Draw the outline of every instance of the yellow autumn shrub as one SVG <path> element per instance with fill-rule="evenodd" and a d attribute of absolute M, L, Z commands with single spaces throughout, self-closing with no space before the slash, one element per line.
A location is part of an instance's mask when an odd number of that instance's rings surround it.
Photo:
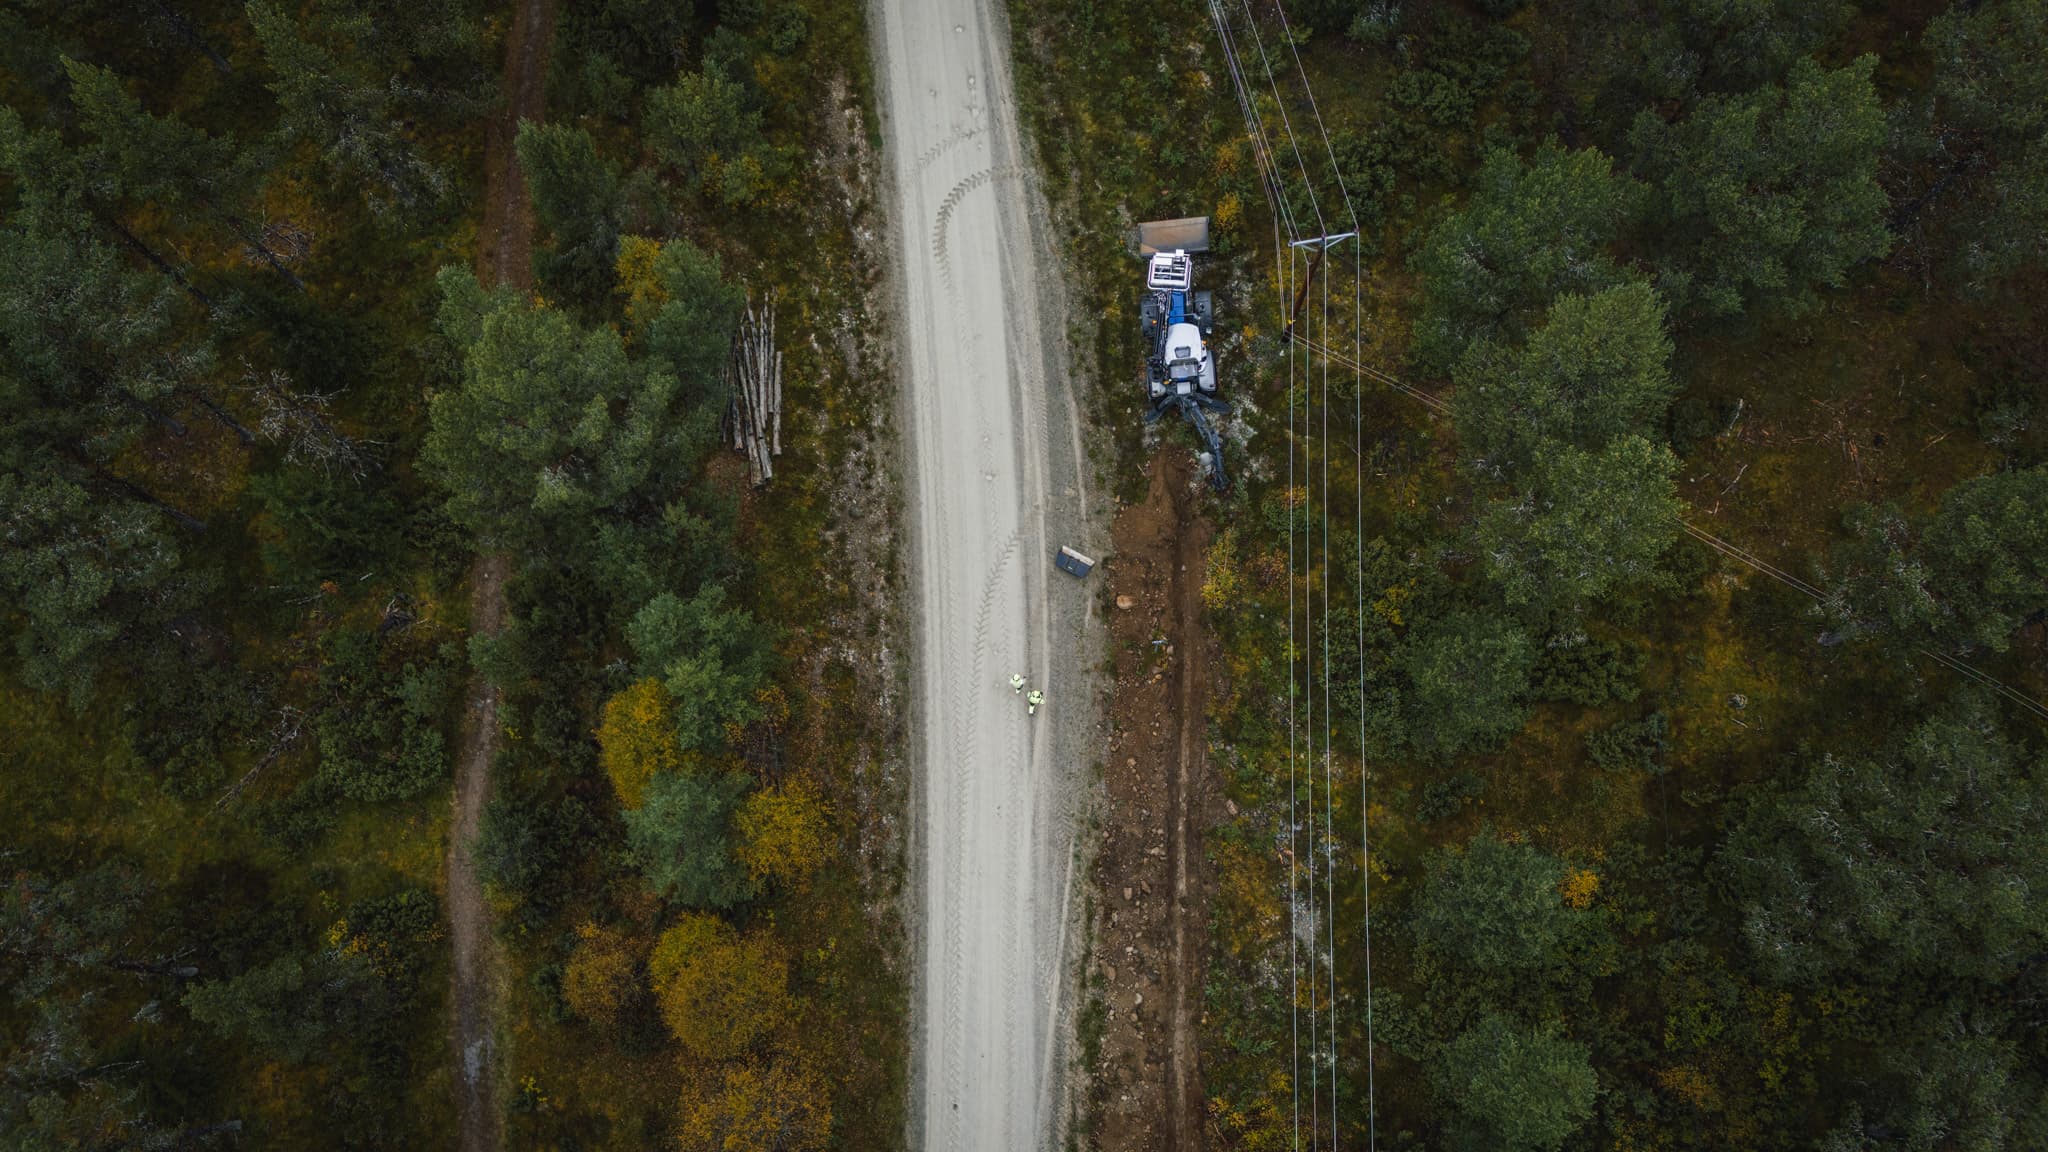
<path fill-rule="evenodd" d="M 562 991 L 568 1006 L 581 1018 L 607 1028 L 615 1026 L 637 983 L 637 957 L 631 942 L 624 934 L 586 922 L 577 929 L 579 940 L 563 972 Z"/>
<path fill-rule="evenodd" d="M 757 880 L 772 878 L 794 884 L 802 883 L 829 858 L 832 848 L 829 809 L 815 787 L 801 778 L 780 786 L 759 790 L 745 799 L 733 820 L 738 834 L 737 858 Z"/>
<path fill-rule="evenodd" d="M 686 1152 L 813 1152 L 824 1147 L 831 1122 L 829 1086 L 811 1061 L 797 1054 L 782 1054 L 765 1061 L 743 1060 L 693 1076 L 688 1073 L 679 1111 L 678 1144 Z"/>
<path fill-rule="evenodd" d="M 1559 883 L 1560 893 L 1566 906 L 1576 909 L 1588 908 L 1598 891 L 1600 882 L 1598 873 L 1586 869 L 1571 869 Z"/>
<path fill-rule="evenodd" d="M 601 763 L 612 783 L 623 808 L 637 809 L 643 801 L 646 789 L 656 775 L 680 770 L 682 759 L 666 689 L 658 679 L 648 678 L 635 683 L 607 701 L 598 735 Z"/>
<path fill-rule="evenodd" d="M 1201 592 L 1205 607 L 1212 611 L 1219 611 L 1236 603 L 1244 593 L 1242 575 L 1238 566 L 1237 537 L 1235 528 L 1227 528 L 1214 539 L 1205 556 L 1205 577 Z"/>
<path fill-rule="evenodd" d="M 628 236 L 621 239 L 615 265 L 618 294 L 625 298 L 625 313 L 633 330 L 642 330 L 669 299 L 669 293 L 658 272 L 658 264 L 662 249 L 661 242 L 646 237 Z"/>
<path fill-rule="evenodd" d="M 788 990 L 788 961 L 780 945 L 761 931 L 742 934 L 714 915 L 691 913 L 683 915 L 659 940 L 647 965 L 661 1014 L 685 1055 L 699 1062 L 724 1061 L 744 1053 L 793 1018 L 796 1006 Z"/>

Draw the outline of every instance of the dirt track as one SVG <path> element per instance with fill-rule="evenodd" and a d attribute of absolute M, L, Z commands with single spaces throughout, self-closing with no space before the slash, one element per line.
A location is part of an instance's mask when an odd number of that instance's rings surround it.
<path fill-rule="evenodd" d="M 552 0 L 519 0 L 508 38 L 505 72 L 502 81 L 506 104 L 486 127 L 486 183 L 484 217 L 479 233 L 478 276 L 485 285 L 508 284 L 530 288 L 532 223 L 524 179 L 514 151 L 519 120 L 541 121 L 545 113 L 545 84 L 553 24 Z"/>
<path fill-rule="evenodd" d="M 498 689 L 476 673 L 464 690 L 466 702 L 456 751 L 454 809 L 449 836 L 446 898 L 452 954 L 450 1041 L 456 1074 L 457 1146 L 464 1152 L 494 1152 L 500 1145 L 496 1074 L 496 959 L 488 909 L 470 850 L 480 830 L 498 739 Z M 513 145 L 519 119 L 539 120 L 544 112 L 544 80 L 553 20 L 550 0 L 520 0 L 510 33 L 504 83 L 508 105 L 487 127 L 485 209 L 476 269 L 482 283 L 531 286 L 531 224 L 524 182 Z M 511 572 L 510 558 L 501 552 L 478 556 L 470 571 L 470 628 L 476 635 L 496 636 L 506 620 L 505 586 Z"/>
<path fill-rule="evenodd" d="M 1106 1004 L 1100 1062 L 1094 1070 L 1099 1126 L 1096 1146 L 1104 1152 L 1185 1152 L 1202 1147 L 1204 1116 L 1198 1045 L 1207 882 L 1199 832 L 1212 821 L 1215 793 L 1206 764 L 1205 715 L 1213 656 L 1202 626 L 1202 591 L 1211 524 L 1196 514 L 1196 467 L 1184 452 L 1169 450 L 1154 455 L 1146 501 L 1120 510 L 1112 527 L 1115 552 L 1109 575 L 1117 609 L 1110 623 L 1116 651 L 1116 682 L 1110 717 L 1109 764 L 1104 773 L 1104 838 L 1096 865 L 1095 968 Z"/>
<path fill-rule="evenodd" d="M 909 564 L 919 606 L 920 876 L 918 1039 L 912 1141 L 930 1149 L 1039 1149 L 1058 1142 L 1065 1045 L 1073 893 L 1073 828 L 1083 769 L 1093 755 L 1093 587 L 1054 573 L 1049 562 L 1059 543 L 1089 546 L 1087 485 L 1065 359 L 1060 265 L 1015 124 L 1007 36 L 1000 7 L 981 0 L 883 0 L 872 13 L 892 167 L 897 319 L 902 344 L 916 546 Z M 1005 682 L 1023 672 L 1049 699 L 1034 719 Z"/>
<path fill-rule="evenodd" d="M 453 964 L 451 1041 L 454 1061 L 459 1148 L 464 1152 L 489 1152 L 499 1147 L 497 1106 L 495 1097 L 494 950 L 488 911 L 471 853 L 488 793 L 489 769 L 496 752 L 498 691 L 478 673 L 469 682 L 457 755 L 454 812 L 449 839 L 447 907 Z M 509 576 L 510 559 L 500 552 L 478 557 L 470 570 L 472 632 L 494 636 L 502 629 L 506 613 L 503 587 Z"/>

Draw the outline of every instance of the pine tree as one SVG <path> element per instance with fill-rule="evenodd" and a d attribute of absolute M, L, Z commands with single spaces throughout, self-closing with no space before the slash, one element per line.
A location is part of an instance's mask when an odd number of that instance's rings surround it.
<path fill-rule="evenodd" d="M 485 294 L 467 269 L 444 269 L 441 328 L 462 352 L 464 367 L 460 387 L 432 397 L 422 465 L 447 493 L 448 514 L 487 547 L 511 546 L 570 528 L 633 494 L 658 469 L 657 459 L 679 447 L 682 435 L 676 404 L 678 381 L 654 364 L 630 362 L 619 334 L 609 329 L 582 331 L 562 312 L 529 305 L 506 291 Z"/>
<path fill-rule="evenodd" d="M 628 844 L 654 892 L 676 904 L 696 908 L 725 909 L 752 897 L 756 890 L 746 871 L 733 860 L 730 844 L 734 809 L 753 781 L 741 773 L 709 773 L 700 775 L 670 775 L 656 778 L 647 790 L 641 806 L 624 812 Z"/>
<path fill-rule="evenodd" d="M 1648 284 L 1633 281 L 1589 296 L 1561 295 L 1549 306 L 1544 323 L 1519 350 L 1488 341 L 1473 345 L 1454 372 L 1453 412 L 1462 453 L 1483 474 L 1497 478 L 1522 471 L 1555 443 L 1596 450 L 1617 436 L 1655 434 L 1676 391 L 1667 366 L 1673 345 L 1665 334 L 1663 302 Z"/>
<path fill-rule="evenodd" d="M 1783 87 L 1768 86 L 1735 96 L 1708 96 L 1682 121 L 1669 124 L 1648 109 L 1639 115 L 1630 133 L 1636 172 L 1658 188 L 1653 216 L 1660 237 L 1661 283 L 1681 306 L 1724 317 L 1762 306 L 1797 313 L 1815 306 L 1818 289 L 1842 286 L 1852 266 L 1883 255 L 1890 248 L 1886 197 L 1875 177 L 1885 138 L 1884 114 L 1871 79 L 1877 58 L 1868 55 L 1832 72 L 1807 59 L 1796 63 Z"/>
<path fill-rule="evenodd" d="M 1560 889 L 1570 871 L 1562 861 L 1526 843 L 1505 842 L 1484 831 L 1461 848 L 1445 852 L 1436 860 L 1415 911 L 1414 927 L 1418 949 L 1434 958 L 1483 972 L 1539 971 L 1558 967 L 1567 961 L 1567 946 L 1589 926 L 1585 913 L 1566 904 Z"/>
<path fill-rule="evenodd" d="M 1489 575 L 1502 590 L 1509 604 L 1549 615 L 1573 616 L 1614 595 L 1655 585 L 1660 575 L 1659 561 L 1680 531 L 1680 504 L 1674 489 L 1675 458 L 1668 449 L 1633 434 L 1614 440 L 1598 451 L 1550 444 L 1515 491 L 1492 501 L 1474 527 L 1474 542 Z"/>
<path fill-rule="evenodd" d="M 2043 0 L 1996 0 L 1982 4 L 1957 4 L 1929 25 L 1924 41 L 1935 68 L 1924 143 L 1931 165 L 1925 190 L 1901 211 L 1907 221 L 1928 213 L 1947 236 L 1965 278 L 1978 285 L 2022 268 L 2048 263 L 2048 110 L 2048 70 L 2040 65 L 2048 56 L 2048 3 Z M 1946 196 L 1955 187 L 1965 194 L 1953 209 Z"/>
<path fill-rule="evenodd" d="M 1554 1152 L 1591 1115 L 1599 1086 L 1585 1047 L 1564 1037 L 1553 1024 L 1529 1029 L 1503 1014 L 1489 1014 L 1446 1046 L 1432 1077 L 1438 1096 L 1453 1118 L 1448 1126 L 1454 1149 L 1479 1152 Z"/>
<path fill-rule="evenodd" d="M 1465 207 L 1433 227 L 1411 265 L 1423 278 L 1424 295 L 1415 328 L 1418 354 L 1432 369 L 1449 370 L 1475 341 L 1516 337 L 1559 293 L 1595 293 L 1619 283 L 1623 277 L 1611 249 L 1637 210 L 1641 189 L 1627 176 L 1614 171 L 1611 159 L 1593 148 L 1570 153 L 1554 143 L 1544 143 L 1526 164 L 1505 148 L 1488 152 Z"/>

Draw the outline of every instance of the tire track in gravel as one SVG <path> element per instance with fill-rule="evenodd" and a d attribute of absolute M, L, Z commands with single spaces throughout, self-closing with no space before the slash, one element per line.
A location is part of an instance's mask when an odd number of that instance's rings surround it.
<path fill-rule="evenodd" d="M 931 236 L 933 258 L 949 288 L 955 286 L 946 236 L 952 217 L 962 201 L 970 192 L 989 185 L 996 180 L 1029 177 L 1028 171 L 1014 168 L 999 169 L 985 169 L 963 179 L 950 190 L 942 201 L 935 218 Z"/>
<path fill-rule="evenodd" d="M 975 737 L 979 706 L 965 698 L 988 671 L 989 626 L 1001 577 L 1015 555 L 1023 536 L 1021 531 L 1012 535 L 990 566 L 983 587 L 974 628 L 973 675 L 953 685 L 954 743 L 964 760 L 972 760 L 978 751 Z M 967 932 L 964 896 L 956 888 L 945 912 L 947 956 L 950 964 L 962 963 Z M 962 876 L 971 865 L 966 850 L 966 837 L 954 833 L 947 853 L 949 875 Z M 957 983 L 949 989 L 944 1019 L 962 1022 L 964 989 Z M 967 798 L 965 790 L 957 790 L 953 800 L 951 828 L 958 829 L 967 826 Z M 965 1065 L 957 1063 L 949 1069 L 949 1091 L 956 1096 L 965 1089 Z M 958 1141 L 956 1132 L 941 1144 L 950 1146 Z M 957 1117 L 948 1117 L 949 1128 L 957 1129 Z M 1007 942 L 1014 947 L 1014 935 Z"/>

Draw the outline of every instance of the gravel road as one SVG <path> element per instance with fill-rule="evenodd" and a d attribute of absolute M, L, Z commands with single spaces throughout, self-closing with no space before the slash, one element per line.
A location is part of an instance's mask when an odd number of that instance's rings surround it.
<path fill-rule="evenodd" d="M 1094 666 L 1100 653 L 1090 586 L 1054 572 L 1049 559 L 1062 542 L 1086 550 L 1101 528 L 1091 517 L 1076 404 L 1067 374 L 1061 263 L 1016 125 L 1004 14 L 988 0 L 881 0 L 874 12 L 885 134 L 891 156 L 897 326 L 902 341 L 914 532 L 911 585 L 919 599 L 918 709 L 921 763 L 919 1013 L 912 1143 L 928 1149 L 1041 1149 L 1061 1136 L 1074 898 L 1074 820 L 1093 743 Z M 1048 697 L 1034 719 L 1005 682 L 1021 672 Z"/>

